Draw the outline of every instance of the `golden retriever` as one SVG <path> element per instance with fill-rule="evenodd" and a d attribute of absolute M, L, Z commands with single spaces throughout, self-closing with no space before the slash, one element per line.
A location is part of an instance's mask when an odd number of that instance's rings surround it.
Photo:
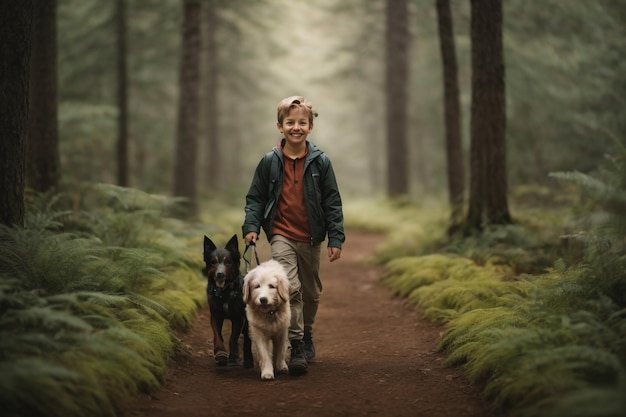
<path fill-rule="evenodd" d="M 274 371 L 285 373 L 288 369 L 286 358 L 288 347 L 288 330 L 291 318 L 291 313 L 289 300 L 290 294 L 289 282 L 284 269 L 280 263 L 274 260 L 270 260 L 262 263 L 248 272 L 244 278 L 243 293 L 243 299 L 246 304 L 246 316 L 248 320 L 250 337 L 256 347 L 261 376 L 262 380 L 272 380 L 275 376 Z"/>

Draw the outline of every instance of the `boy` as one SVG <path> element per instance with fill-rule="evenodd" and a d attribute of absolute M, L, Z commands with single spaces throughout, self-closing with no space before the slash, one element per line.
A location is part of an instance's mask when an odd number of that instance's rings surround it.
<path fill-rule="evenodd" d="M 345 240 L 341 199 L 332 165 L 328 157 L 307 139 L 313 128 L 313 118 L 317 116 L 310 102 L 302 96 L 293 96 L 284 99 L 279 103 L 277 111 L 277 127 L 283 137 L 275 148 L 262 158 L 255 171 L 246 199 L 245 218 L 242 230 L 246 245 L 255 243 L 262 227 L 270 243 L 273 258 L 282 264 L 286 271 L 290 282 L 290 300 L 292 317 L 289 330 L 291 349 L 291 358 L 288 365 L 290 374 L 296 376 L 307 372 L 309 361 L 315 357 L 315 350 L 312 338 L 312 331 L 322 289 L 319 275 L 321 244 L 328 236 L 328 256 L 331 263 L 340 258 L 342 244 Z"/>

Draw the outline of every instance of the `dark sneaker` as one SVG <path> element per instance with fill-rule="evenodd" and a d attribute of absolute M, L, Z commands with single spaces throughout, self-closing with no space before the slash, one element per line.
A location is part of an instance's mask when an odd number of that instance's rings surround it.
<path fill-rule="evenodd" d="M 305 329 L 304 334 L 303 340 L 304 344 L 303 349 L 305 357 L 308 361 L 312 361 L 315 357 L 315 349 L 314 344 L 312 338 L 312 332 L 309 330 Z"/>
<path fill-rule="evenodd" d="M 306 357 L 305 357 L 303 348 L 304 344 L 301 340 L 291 340 L 291 356 L 290 361 L 288 365 L 290 375 L 294 376 L 298 376 L 306 373 L 308 368 Z"/>
<path fill-rule="evenodd" d="M 219 348 L 214 351 L 214 358 L 218 366 L 224 366 L 227 364 L 228 360 L 228 355 L 226 351 L 222 348 Z"/>

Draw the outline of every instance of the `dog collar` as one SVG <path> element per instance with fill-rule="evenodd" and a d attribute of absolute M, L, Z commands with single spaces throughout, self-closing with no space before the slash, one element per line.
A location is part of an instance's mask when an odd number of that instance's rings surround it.
<path fill-rule="evenodd" d="M 230 299 L 234 299 L 239 297 L 241 293 L 237 288 L 233 288 L 235 283 L 231 282 L 226 285 L 222 288 L 217 287 L 214 283 L 211 283 L 210 291 L 212 295 L 218 298 L 222 299 L 226 294 Z"/>
<path fill-rule="evenodd" d="M 273 310 L 271 310 L 264 314 L 266 314 L 270 316 L 275 316 L 278 311 L 280 307 L 279 305 L 279 307 Z"/>

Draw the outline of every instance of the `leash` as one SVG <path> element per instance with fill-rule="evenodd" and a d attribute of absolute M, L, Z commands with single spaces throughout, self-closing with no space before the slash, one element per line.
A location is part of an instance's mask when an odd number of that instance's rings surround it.
<path fill-rule="evenodd" d="M 260 263 L 259 257 L 258 255 L 255 242 L 251 242 L 250 244 L 246 245 L 246 248 L 242 256 L 246 265 L 246 271 L 247 273 L 250 269 L 251 265 L 251 260 L 246 258 L 245 256 L 248 251 L 249 248 L 252 247 L 252 251 L 254 254 L 257 267 Z"/>

